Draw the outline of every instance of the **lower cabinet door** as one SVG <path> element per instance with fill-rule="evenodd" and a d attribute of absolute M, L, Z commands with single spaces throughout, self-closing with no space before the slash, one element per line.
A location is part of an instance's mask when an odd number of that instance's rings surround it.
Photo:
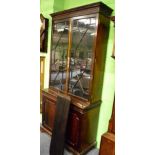
<path fill-rule="evenodd" d="M 48 130 L 52 132 L 53 127 L 54 123 L 55 114 L 56 106 L 56 101 L 53 100 L 45 96 L 43 96 L 43 104 L 42 102 L 43 106 L 43 114 L 42 118 L 43 116 L 42 120 L 43 126 L 48 129 Z"/>
<path fill-rule="evenodd" d="M 73 113 L 75 112 L 70 112 L 69 117 L 68 123 L 67 134 L 67 141 L 71 146 L 76 147 L 78 146 L 79 138 L 80 123 L 80 119 L 78 115 L 79 114 Z"/>

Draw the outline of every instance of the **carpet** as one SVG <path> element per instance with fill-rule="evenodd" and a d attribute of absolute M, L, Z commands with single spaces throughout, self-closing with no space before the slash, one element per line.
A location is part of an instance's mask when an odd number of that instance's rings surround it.
<path fill-rule="evenodd" d="M 40 135 L 40 155 L 49 155 L 49 149 L 50 145 L 51 137 L 45 133 L 41 132 Z M 91 150 L 87 153 L 85 154 L 88 155 L 98 155 L 99 151 L 97 148 L 95 148 Z M 64 150 L 64 155 L 73 155 L 73 154 L 65 149 Z"/>

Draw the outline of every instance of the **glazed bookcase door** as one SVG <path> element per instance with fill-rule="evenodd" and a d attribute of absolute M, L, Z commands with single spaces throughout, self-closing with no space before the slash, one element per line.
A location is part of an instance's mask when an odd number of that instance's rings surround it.
<path fill-rule="evenodd" d="M 58 22 L 53 24 L 53 37 L 52 48 L 51 55 L 50 72 L 50 81 L 49 83 L 50 87 L 53 87 L 60 90 L 65 90 L 66 86 L 66 82 L 67 68 L 67 58 L 68 42 L 69 22 L 67 21 L 61 21 L 63 22 Z"/>
<path fill-rule="evenodd" d="M 90 87 L 92 76 L 92 69 L 93 59 L 94 51 L 93 53 L 94 47 L 94 40 L 96 33 L 96 18 L 94 17 L 84 17 L 82 18 L 77 18 L 72 20 L 72 38 L 70 54 L 71 57 L 70 60 L 69 87 L 68 86 L 69 90 L 68 90 L 70 94 L 81 97 L 85 99 L 89 99 L 90 95 Z"/>

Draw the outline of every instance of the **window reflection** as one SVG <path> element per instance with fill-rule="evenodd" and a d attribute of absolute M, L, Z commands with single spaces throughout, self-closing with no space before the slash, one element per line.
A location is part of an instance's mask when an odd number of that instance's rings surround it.
<path fill-rule="evenodd" d="M 94 18 L 87 18 L 83 19 L 73 20 L 72 27 L 71 48 L 69 52 L 70 52 L 70 57 L 69 78 L 68 89 L 69 93 L 73 94 L 80 97 L 87 99 L 89 99 L 90 95 L 90 84 L 92 68 L 93 48 L 93 43 L 96 32 L 96 19 Z M 54 87 L 54 88 L 62 90 L 66 90 L 67 74 L 67 53 L 68 47 L 69 41 L 68 43 L 69 27 L 69 21 L 58 23 L 53 25 L 53 42 L 51 56 L 50 82 L 50 86 Z"/>
<path fill-rule="evenodd" d="M 94 36 L 96 31 L 95 30 L 96 26 L 96 22 L 95 18 L 87 18 L 85 19 L 74 20 L 73 22 L 72 37 L 71 59 L 70 62 L 70 73 L 69 88 L 69 92 L 77 96 L 79 96 L 88 99 L 89 97 L 89 91 L 91 75 L 92 62 L 93 44 Z"/>
<path fill-rule="evenodd" d="M 51 55 L 51 64 L 50 81 L 50 86 L 52 86 L 58 89 L 64 90 L 65 89 L 66 77 L 66 73 L 67 57 L 68 39 L 68 27 L 69 23 L 67 22 L 64 22 L 60 23 L 54 24 L 53 31 L 53 43 Z"/>

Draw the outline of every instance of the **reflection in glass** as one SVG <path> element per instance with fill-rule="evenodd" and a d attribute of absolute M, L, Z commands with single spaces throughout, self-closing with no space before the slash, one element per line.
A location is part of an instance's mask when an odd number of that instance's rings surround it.
<path fill-rule="evenodd" d="M 54 87 L 58 89 L 63 90 L 65 89 L 66 78 L 67 58 L 68 40 L 68 33 L 69 23 L 66 21 L 64 22 L 54 24 L 53 31 L 53 43 L 51 55 L 51 62 L 50 79 L 50 86 Z"/>
<path fill-rule="evenodd" d="M 71 52 L 70 69 L 69 89 L 69 92 L 77 96 L 79 96 L 88 99 L 89 97 L 89 91 L 91 75 L 93 47 L 93 44 L 94 36 L 96 32 L 96 22 L 95 18 L 87 18 L 85 19 L 81 19 L 75 20 L 73 21 L 72 36 Z"/>

